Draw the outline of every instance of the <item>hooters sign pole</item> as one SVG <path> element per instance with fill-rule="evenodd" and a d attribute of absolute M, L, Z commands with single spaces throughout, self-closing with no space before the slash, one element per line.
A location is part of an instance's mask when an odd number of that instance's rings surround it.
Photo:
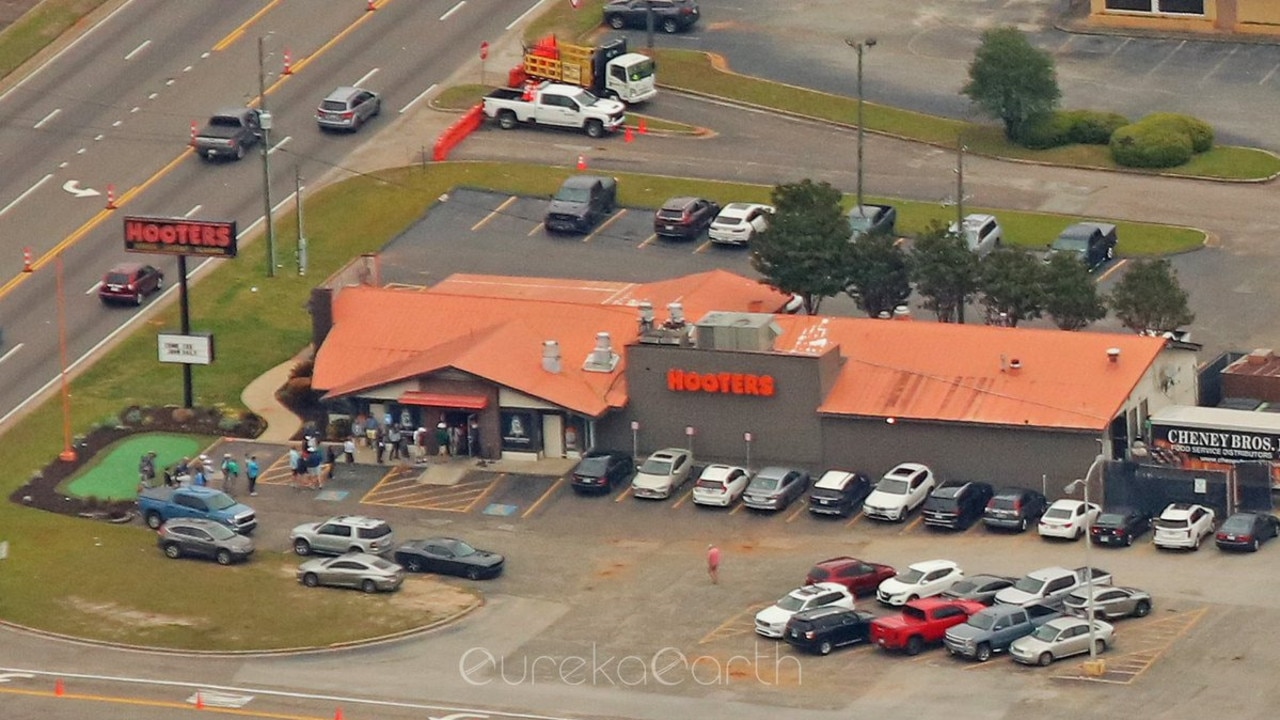
<path fill-rule="evenodd" d="M 481 85 L 485 85 L 486 83 L 485 63 L 489 54 L 489 43 L 486 41 L 481 41 L 479 48 L 479 56 L 481 63 Z"/>
<path fill-rule="evenodd" d="M 235 222 L 190 220 L 183 218 L 169 218 L 126 216 L 124 220 L 125 249 L 129 252 L 177 255 L 180 299 L 181 334 L 189 337 L 191 333 L 187 259 L 188 255 L 211 257 L 234 258 L 237 253 L 237 227 Z M 191 409 L 194 405 L 192 364 L 183 361 L 183 407 Z"/>

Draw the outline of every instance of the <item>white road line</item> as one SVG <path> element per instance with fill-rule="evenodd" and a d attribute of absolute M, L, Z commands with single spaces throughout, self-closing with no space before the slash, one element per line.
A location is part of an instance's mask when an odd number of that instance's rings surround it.
<path fill-rule="evenodd" d="M 196 214 L 202 207 L 202 204 L 197 204 L 186 213 L 184 215 L 185 218 L 189 218 Z"/>
<path fill-rule="evenodd" d="M 1187 40 L 1182 40 L 1176 47 L 1163 58 L 1148 70 L 1145 74 L 1146 76 L 1150 76 L 1157 70 L 1170 58 L 1186 45 Z"/>
<path fill-rule="evenodd" d="M 53 174 L 48 174 L 21 194 L 2 209 L 0 209 L 0 218 L 8 212 L 21 201 L 34 192 L 53 177 Z"/>
<path fill-rule="evenodd" d="M 93 294 L 98 291 L 102 284 L 101 281 L 99 281 L 89 288 L 84 294 L 89 295 Z"/>
<path fill-rule="evenodd" d="M 126 0 L 121 5 L 96 24 L 91 27 L 61 50 L 54 54 L 32 72 L 2 94 L 0 94 L 0 102 L 7 98 L 9 94 L 17 90 L 39 74 L 42 70 L 56 62 L 62 55 L 70 51 L 87 38 L 95 31 L 107 24 L 110 20 L 130 6 L 134 0 Z"/>
<path fill-rule="evenodd" d="M 12 356 L 24 346 L 24 343 L 19 343 L 2 355 L 0 355 L 0 363 L 2 363 Z"/>
<path fill-rule="evenodd" d="M 39 129 L 55 117 L 61 112 L 61 108 L 56 108 L 34 125 L 32 129 Z"/>
<path fill-rule="evenodd" d="M 522 14 L 505 27 L 505 30 L 510 30 L 523 21 L 528 16 L 537 10 L 548 1 L 546 0 L 539 0 Z"/>
<path fill-rule="evenodd" d="M 1262 79 L 1259 83 L 1259 85 L 1265 84 L 1280 68 L 1280 64 L 1278 64 L 1270 70 Z"/>
<path fill-rule="evenodd" d="M 1126 37 L 1109 55 L 1113 57 L 1125 47 L 1129 44 L 1132 38 Z"/>
<path fill-rule="evenodd" d="M 133 59 L 133 57 L 143 50 L 151 44 L 151 40 L 149 38 L 127 54 L 124 59 L 127 61 Z"/>
<path fill-rule="evenodd" d="M 268 154 L 273 154 L 277 150 L 282 147 L 292 139 L 291 136 L 287 136 L 281 140 L 268 150 Z"/>
<path fill-rule="evenodd" d="M 368 80 L 374 75 L 379 72 L 379 68 L 374 68 L 371 70 L 353 84 L 356 87 L 362 87 L 364 83 Z"/>
<path fill-rule="evenodd" d="M 399 701 L 381 700 L 310 693 L 216 685 L 188 682 L 129 677 L 19 669 L 0 668 L 0 672 L 29 673 L 37 676 L 70 679 L 115 682 L 124 684 L 191 689 L 207 689 L 224 692 L 317 701 L 336 702 L 346 705 L 357 705 L 455 713 L 454 717 L 465 717 L 470 714 L 483 718 L 493 717 L 512 718 L 519 720 L 569 720 L 563 717 L 528 713 Z"/>
<path fill-rule="evenodd" d="M 461 0 L 456 4 L 449 10 L 444 13 L 439 19 L 441 22 L 446 20 L 457 11 L 461 9 L 466 4 L 466 0 Z"/>
<path fill-rule="evenodd" d="M 434 83 L 425 90 L 400 109 L 397 113 L 403 113 L 419 101 L 431 93 L 437 88 L 437 84 Z"/>
<path fill-rule="evenodd" d="M 1206 81 L 1215 74 L 1217 70 L 1233 56 L 1238 51 L 1239 47 L 1238 46 L 1232 48 L 1230 52 L 1214 65 L 1212 69 L 1205 74 L 1197 83 L 1202 83 Z"/>

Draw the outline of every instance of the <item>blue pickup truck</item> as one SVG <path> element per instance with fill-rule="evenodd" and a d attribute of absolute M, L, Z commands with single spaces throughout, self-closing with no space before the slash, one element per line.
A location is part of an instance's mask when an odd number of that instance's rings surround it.
<path fill-rule="evenodd" d="M 216 521 L 241 534 L 250 534 L 257 526 L 256 515 L 253 509 L 240 503 L 226 493 L 207 487 L 191 486 L 147 488 L 141 491 L 138 498 L 139 509 L 148 527 L 156 530 L 166 521 L 172 518 L 202 518 Z"/>

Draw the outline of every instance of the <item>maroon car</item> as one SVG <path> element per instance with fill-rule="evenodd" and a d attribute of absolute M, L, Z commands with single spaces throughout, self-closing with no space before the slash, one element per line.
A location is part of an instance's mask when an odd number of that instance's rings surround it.
<path fill-rule="evenodd" d="M 873 593 L 883 580 L 896 576 L 896 570 L 891 566 L 863 561 L 852 557 L 843 556 L 825 560 L 816 564 L 809 572 L 806 578 L 806 584 L 825 582 L 837 583 L 845 587 L 856 596 Z"/>
<path fill-rule="evenodd" d="M 163 284 L 163 273 L 158 269 L 150 265 L 133 262 L 126 262 L 115 265 L 104 276 L 99 286 L 98 294 L 103 303 L 122 302 L 140 306 L 145 296 L 160 291 Z"/>

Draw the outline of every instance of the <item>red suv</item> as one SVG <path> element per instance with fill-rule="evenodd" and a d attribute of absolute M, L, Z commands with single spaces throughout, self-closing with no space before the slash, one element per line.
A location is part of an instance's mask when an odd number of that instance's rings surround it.
<path fill-rule="evenodd" d="M 702 198 L 690 197 L 677 197 L 668 200 L 656 213 L 654 221 L 654 231 L 657 236 L 689 240 L 696 239 L 705 231 L 720 212 L 719 204 Z"/>
<path fill-rule="evenodd" d="M 103 303 L 125 302 L 140 306 L 145 296 L 159 291 L 163 284 L 163 273 L 155 267 L 141 263 L 127 262 L 115 265 L 104 276 L 99 286 L 98 294 Z"/>

